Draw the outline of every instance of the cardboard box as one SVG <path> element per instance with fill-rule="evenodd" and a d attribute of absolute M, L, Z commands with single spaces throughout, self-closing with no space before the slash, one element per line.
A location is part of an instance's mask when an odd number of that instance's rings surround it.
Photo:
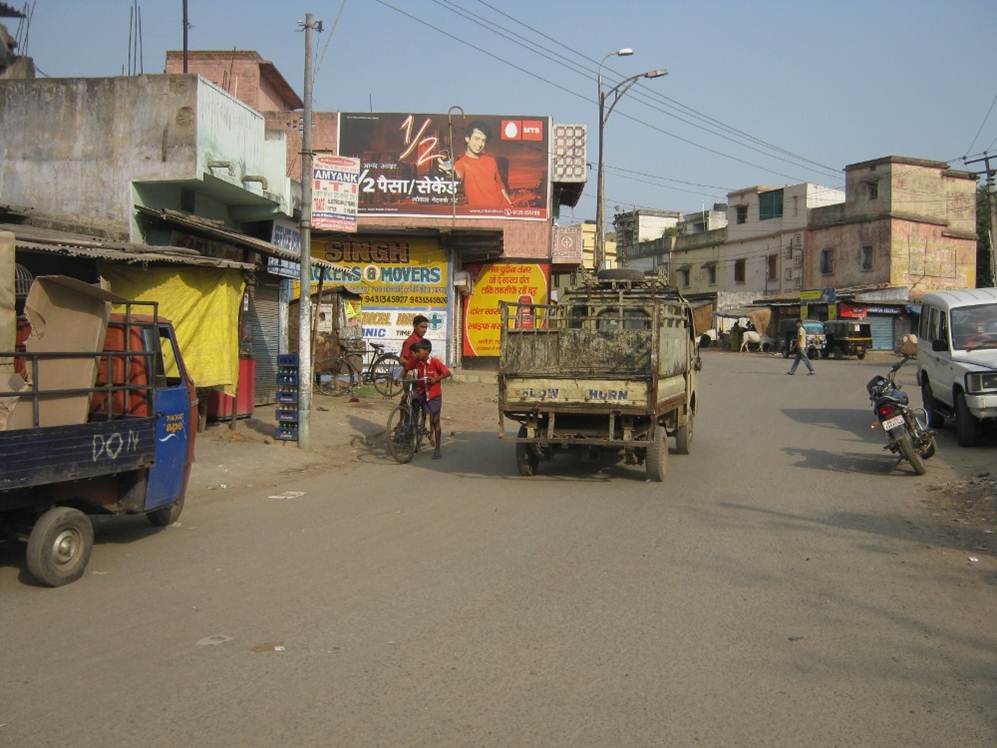
<path fill-rule="evenodd" d="M 25 303 L 25 312 L 31 324 L 31 334 L 25 344 L 28 353 L 61 352 L 98 352 L 103 350 L 111 303 L 123 303 L 123 299 L 102 287 L 64 276 L 39 276 L 34 280 Z M 99 364 L 96 357 L 80 358 L 59 358 L 39 361 L 37 385 L 40 391 L 93 387 Z M 89 411 L 89 393 L 69 395 L 40 395 L 39 425 L 43 427 L 86 423 Z M 8 419 L 7 430 L 33 427 L 31 400 L 22 396 Z"/>

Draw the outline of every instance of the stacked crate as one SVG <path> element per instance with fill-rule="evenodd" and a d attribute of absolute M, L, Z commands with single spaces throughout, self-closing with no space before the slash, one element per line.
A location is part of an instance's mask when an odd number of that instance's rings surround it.
<path fill-rule="evenodd" d="M 275 438 L 279 440 L 292 441 L 298 441 L 299 411 L 298 407 L 299 399 L 299 362 L 297 353 L 278 355 L 276 390 L 276 411 L 277 425 L 275 431 Z"/>

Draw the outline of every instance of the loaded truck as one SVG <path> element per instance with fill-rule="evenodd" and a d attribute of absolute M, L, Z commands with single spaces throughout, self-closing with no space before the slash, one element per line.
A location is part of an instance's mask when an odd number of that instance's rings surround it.
<path fill-rule="evenodd" d="M 514 443 L 516 467 L 522 476 L 533 476 L 541 463 L 561 451 L 621 454 L 627 464 L 643 466 L 650 481 L 663 481 L 666 471 L 671 437 L 679 454 L 689 454 L 697 408 L 697 372 L 701 368 L 691 307 L 678 290 L 665 284 L 661 278 L 631 270 L 617 269 L 584 276 L 578 287 L 565 292 L 557 304 L 503 303 L 500 308 L 499 437 Z M 507 420 L 520 424 L 514 436 L 507 428 Z"/>

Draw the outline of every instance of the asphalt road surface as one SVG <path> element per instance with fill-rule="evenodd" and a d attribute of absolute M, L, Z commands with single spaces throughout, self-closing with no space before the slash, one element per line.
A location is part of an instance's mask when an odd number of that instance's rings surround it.
<path fill-rule="evenodd" d="M 886 364 L 819 361 L 817 376 L 787 377 L 781 358 L 707 355 L 692 455 L 671 455 L 666 483 L 646 483 L 640 470 L 561 457 L 532 479 L 515 476 L 511 446 L 497 441 L 489 423 L 451 439 L 440 462 L 420 453 L 411 465 L 395 466 L 376 448 L 351 467 L 298 477 L 279 487 L 305 493 L 278 501 L 269 487 L 192 496 L 179 526 L 153 532 L 140 517 L 102 523 L 88 576 L 56 591 L 30 585 L 21 567 L 20 548 L 0 549 L 0 745 L 167 746 L 306 745 L 760 745 L 991 746 L 997 741 L 997 567 L 991 554 L 971 563 L 924 500 L 928 487 L 964 459 L 947 434 L 922 479 L 884 452 L 865 399 L 864 382 Z"/>

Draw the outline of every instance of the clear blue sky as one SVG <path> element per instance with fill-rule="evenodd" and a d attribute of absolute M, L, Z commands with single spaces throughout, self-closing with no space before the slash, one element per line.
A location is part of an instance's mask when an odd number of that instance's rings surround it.
<path fill-rule="evenodd" d="M 725 198 L 726 190 L 757 184 L 779 185 L 807 180 L 840 187 L 843 165 L 893 153 L 948 161 L 965 155 L 997 92 L 992 45 L 997 29 L 997 3 L 993 0 L 838 0 L 822 3 L 793 0 L 715 0 L 709 3 L 659 1 L 597 2 L 590 0 L 384 0 L 390 4 L 569 90 L 558 89 L 372 0 L 347 0 L 317 77 L 315 108 L 366 112 L 370 96 L 375 111 L 444 112 L 455 103 L 470 113 L 545 115 L 590 126 L 589 161 L 596 162 L 595 77 L 574 72 L 495 34 L 522 35 L 585 67 L 615 48 L 631 46 L 637 54 L 609 61 L 613 69 L 626 75 L 666 66 L 669 76 L 647 82 L 652 109 L 629 93 L 608 123 L 606 164 L 651 176 L 611 171 L 606 178 L 608 210 L 619 204 L 691 211 Z M 308 10 L 327 23 L 316 48 L 322 50 L 342 1 L 190 0 L 191 49 L 254 49 L 274 62 L 300 94 L 303 80 L 303 39 L 296 25 Z M 130 0 L 37 0 L 28 49 L 42 71 L 51 76 L 98 76 L 119 74 L 126 58 Z M 179 49 L 181 0 L 144 0 L 142 7 L 146 72 L 161 72 L 166 49 Z M 997 106 L 973 144 L 973 153 L 997 143 Z M 729 134 L 730 126 L 795 155 L 788 155 L 752 141 L 753 150 L 703 128 Z M 591 219 L 595 212 L 595 169 L 574 217 Z M 484 17 L 486 28 L 456 14 L 453 7 Z M 571 48 L 537 35 L 518 22 L 524 22 Z M 624 118 L 630 114 L 673 136 Z M 706 151 L 672 135 L 723 153 Z M 12 34 L 17 22 L 6 19 Z"/>

